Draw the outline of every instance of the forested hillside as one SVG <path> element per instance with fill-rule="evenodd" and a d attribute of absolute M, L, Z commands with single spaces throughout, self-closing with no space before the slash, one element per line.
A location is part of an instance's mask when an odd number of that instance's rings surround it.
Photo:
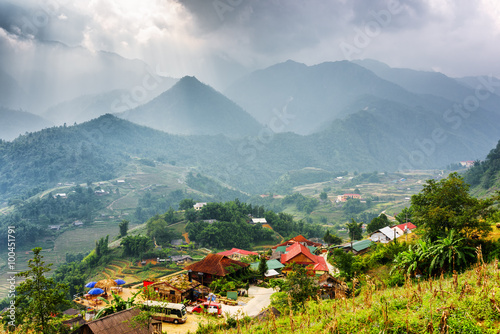
<path fill-rule="evenodd" d="M 474 166 L 467 171 L 465 175 L 465 180 L 472 186 L 477 186 L 487 190 L 495 188 L 491 190 L 499 190 L 499 185 L 498 183 L 500 175 L 500 140 L 494 149 L 491 150 L 484 161 L 475 161 Z"/>
<path fill-rule="evenodd" d="M 244 192 L 259 193 L 271 188 L 278 178 L 289 171 L 313 167 L 320 168 L 333 177 L 338 173 L 355 170 L 360 171 L 437 168 L 462 160 L 480 159 L 493 144 L 484 147 L 497 130 L 494 124 L 498 123 L 493 119 L 483 126 L 484 131 L 477 130 L 474 124 L 482 121 L 473 115 L 456 131 L 447 128 L 439 114 L 435 115 L 424 110 L 418 111 L 385 101 L 370 101 L 369 108 L 332 123 L 330 127 L 319 133 L 304 137 L 290 133 L 278 134 L 264 132 L 255 137 L 232 139 L 222 136 L 177 136 L 154 130 L 108 115 L 79 125 L 54 127 L 19 137 L 14 142 L 0 142 L 0 199 L 6 200 L 13 197 L 28 197 L 62 182 L 82 183 L 109 180 L 121 176 L 129 162 L 135 159 L 143 159 L 191 168 Z M 302 183 L 303 174 L 292 173 L 287 176 L 286 186 Z M 410 131 L 406 127 L 410 122 L 414 128 Z"/>

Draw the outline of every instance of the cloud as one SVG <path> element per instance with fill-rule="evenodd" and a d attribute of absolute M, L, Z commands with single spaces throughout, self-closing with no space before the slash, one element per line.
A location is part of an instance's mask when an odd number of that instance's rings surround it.
<path fill-rule="evenodd" d="M 72 46 L 82 46 L 93 51 L 103 50 L 117 53 L 131 59 L 143 59 L 153 67 L 159 66 L 173 76 L 196 75 L 208 83 L 218 80 L 215 70 L 228 65 L 230 69 L 239 68 L 234 74 L 225 76 L 227 81 L 244 72 L 243 67 L 252 70 L 290 59 L 311 64 L 345 59 L 346 55 L 340 46 L 343 42 L 354 45 L 360 33 L 372 32 L 366 45 L 359 47 L 353 58 L 376 58 L 391 65 L 423 69 L 441 68 L 448 75 L 500 74 L 498 62 L 500 51 L 497 47 L 500 33 L 500 16 L 499 3 L 495 0 L 470 1 L 466 0 L 447 1 L 425 0 L 339 0 L 335 1 L 313 0 L 308 1 L 290 0 L 146 0 L 139 2 L 132 0 L 92 0 L 88 1 L 46 0 L 9 1 L 0 0 L 0 27 L 18 41 L 25 39 L 34 43 L 59 42 Z M 395 8 L 388 21 L 384 23 L 384 13 Z"/>

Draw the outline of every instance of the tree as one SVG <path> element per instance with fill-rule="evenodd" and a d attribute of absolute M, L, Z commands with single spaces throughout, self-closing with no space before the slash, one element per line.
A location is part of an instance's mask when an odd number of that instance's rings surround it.
<path fill-rule="evenodd" d="M 121 237 L 125 237 L 127 234 L 128 227 L 129 225 L 129 221 L 127 220 L 122 220 L 119 224 L 119 229 L 120 235 Z"/>
<path fill-rule="evenodd" d="M 28 261 L 29 270 L 16 274 L 17 277 L 23 277 L 27 279 L 20 283 L 16 290 L 15 306 L 16 308 L 16 324 L 25 332 L 32 331 L 38 333 L 60 333 L 59 328 L 51 316 L 51 314 L 57 313 L 60 307 L 68 303 L 65 299 L 67 291 L 67 286 L 63 284 L 56 284 L 52 278 L 45 277 L 45 273 L 48 273 L 52 264 L 45 265 L 41 254 L 42 248 L 37 247 L 32 250 L 34 254 L 32 259 Z"/>
<path fill-rule="evenodd" d="M 326 192 L 321 192 L 320 194 L 320 198 L 323 202 L 324 201 L 328 198 L 328 196 Z"/>
<path fill-rule="evenodd" d="M 343 240 L 334 234 L 330 234 L 329 230 L 327 230 L 323 238 L 323 239 L 326 243 L 330 245 L 333 244 L 340 244 L 342 241 Z"/>
<path fill-rule="evenodd" d="M 362 227 L 363 223 L 358 223 L 353 219 L 351 219 L 351 223 L 347 223 L 346 225 L 348 229 L 349 235 L 352 241 L 353 240 L 361 240 L 362 238 Z"/>
<path fill-rule="evenodd" d="M 401 213 L 397 214 L 395 217 L 398 222 L 402 224 L 407 222 L 411 222 L 412 218 L 412 214 L 413 212 L 412 207 L 406 207 L 402 209 Z"/>
<path fill-rule="evenodd" d="M 143 236 L 137 235 L 139 236 L 127 236 L 121 240 L 121 244 L 124 248 L 124 255 L 133 256 L 140 256 L 140 254 L 144 253 L 154 247 L 154 245 L 150 238 Z"/>
<path fill-rule="evenodd" d="M 197 211 L 191 207 L 191 208 L 185 210 L 184 216 L 185 214 L 185 219 L 190 222 L 194 222 L 197 220 L 198 216 Z"/>
<path fill-rule="evenodd" d="M 382 213 L 379 217 L 377 217 L 373 218 L 371 222 L 367 225 L 367 232 L 370 233 L 371 233 L 377 230 L 390 225 L 390 223 L 386 215 Z"/>
<path fill-rule="evenodd" d="M 291 270 L 287 276 L 287 281 L 275 280 L 271 283 L 272 287 L 277 286 L 280 288 L 280 292 L 272 295 L 277 295 L 272 300 L 272 304 L 284 308 L 288 305 L 287 301 L 288 297 L 292 302 L 291 304 L 293 309 L 305 308 L 305 303 L 308 299 L 317 295 L 319 290 L 319 288 L 315 282 L 313 277 L 309 276 L 305 267 L 295 263 L 290 266 Z"/>
<path fill-rule="evenodd" d="M 268 267 L 267 262 L 265 258 L 265 256 L 261 256 L 258 268 L 259 274 L 262 276 L 260 277 L 264 277 L 265 273 L 268 271 Z"/>
<path fill-rule="evenodd" d="M 350 252 L 346 252 L 337 248 L 333 250 L 332 255 L 329 259 L 330 263 L 336 267 L 340 271 L 340 276 L 345 278 L 349 280 L 353 278 L 356 273 L 360 273 L 362 269 L 361 264 L 359 258 L 355 256 Z"/>
<path fill-rule="evenodd" d="M 466 266 L 469 258 L 471 260 L 475 257 L 474 248 L 466 245 L 465 242 L 465 238 L 460 236 L 455 230 L 451 230 L 449 234 L 444 238 L 438 238 L 429 249 L 428 256 L 432 260 L 429 269 L 429 273 L 437 269 L 439 269 L 450 272 L 462 266 Z"/>
<path fill-rule="evenodd" d="M 196 204 L 194 200 L 189 198 L 188 200 L 188 198 L 181 200 L 179 203 L 179 210 L 182 210 L 193 209 L 193 206 Z"/>
<path fill-rule="evenodd" d="M 481 237 L 486 237 L 491 230 L 489 220 L 498 209 L 493 208 L 494 200 L 499 198 L 479 199 L 474 198 L 468 193 L 469 185 L 463 182 L 463 178 L 456 173 L 452 173 L 448 177 L 437 182 L 434 180 L 428 180 L 419 194 L 413 195 L 411 200 L 413 213 L 412 218 L 414 223 L 425 231 L 425 235 L 433 241 L 440 237 L 446 237 L 453 230 L 466 238 L 470 238 L 474 235 Z"/>

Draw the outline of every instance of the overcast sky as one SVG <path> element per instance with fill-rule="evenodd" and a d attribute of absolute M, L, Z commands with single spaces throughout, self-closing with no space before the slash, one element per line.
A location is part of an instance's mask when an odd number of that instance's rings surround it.
<path fill-rule="evenodd" d="M 37 46 L 48 41 L 57 41 L 70 46 L 82 46 L 92 51 L 102 50 L 114 52 L 126 58 L 140 59 L 172 76 L 193 75 L 216 76 L 221 68 L 228 68 L 236 73 L 244 68 L 249 69 L 261 68 L 290 59 L 311 65 L 326 61 L 363 58 L 377 59 L 391 66 L 440 71 L 450 76 L 460 76 L 492 74 L 500 78 L 500 0 L 336 0 L 140 0 L 20 0 L 16 1 L 0 0 L 0 54 L 33 52 L 31 56 L 35 62 Z M 3 57 L 1 61 L 15 61 L 15 58 Z"/>

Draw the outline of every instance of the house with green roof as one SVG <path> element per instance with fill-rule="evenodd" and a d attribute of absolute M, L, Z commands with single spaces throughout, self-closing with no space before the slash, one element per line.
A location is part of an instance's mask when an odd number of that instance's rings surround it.
<path fill-rule="evenodd" d="M 270 270 L 275 270 L 280 273 L 281 273 L 281 270 L 284 266 L 281 262 L 275 259 L 273 259 L 266 261 L 266 263 L 269 271 Z M 255 262 L 250 265 L 250 269 L 257 271 L 259 266 L 259 262 Z"/>
<path fill-rule="evenodd" d="M 368 251 L 371 246 L 373 242 L 369 239 L 364 239 L 366 240 L 362 240 L 351 243 L 347 243 L 336 247 L 342 249 L 347 252 L 351 251 L 354 255 L 362 254 Z"/>

